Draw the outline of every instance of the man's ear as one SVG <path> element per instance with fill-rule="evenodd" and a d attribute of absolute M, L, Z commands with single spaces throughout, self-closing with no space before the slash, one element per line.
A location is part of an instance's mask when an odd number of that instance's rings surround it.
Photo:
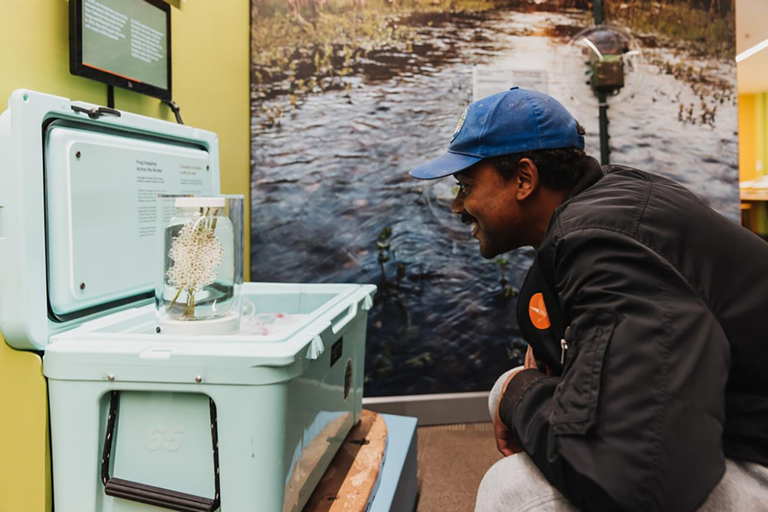
<path fill-rule="evenodd" d="M 531 160 L 527 158 L 523 158 L 518 162 L 518 166 L 516 176 L 516 186 L 517 188 L 516 195 L 519 202 L 531 196 L 539 187 L 539 173 L 536 164 Z"/>

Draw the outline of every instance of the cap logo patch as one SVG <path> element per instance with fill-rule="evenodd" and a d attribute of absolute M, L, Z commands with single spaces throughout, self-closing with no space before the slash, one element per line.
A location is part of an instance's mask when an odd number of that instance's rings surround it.
<path fill-rule="evenodd" d="M 455 140 L 458 135 L 463 127 L 465 122 L 469 107 L 466 107 L 462 114 L 462 115 L 454 131 L 451 139 L 451 143 Z"/>
<path fill-rule="evenodd" d="M 540 330 L 547 330 L 551 325 L 544 301 L 542 293 L 535 293 L 532 297 L 529 303 L 529 316 L 533 325 Z"/>

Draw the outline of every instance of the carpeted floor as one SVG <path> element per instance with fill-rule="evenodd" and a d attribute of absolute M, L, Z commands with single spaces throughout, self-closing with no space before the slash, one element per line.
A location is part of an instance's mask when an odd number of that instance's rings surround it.
<path fill-rule="evenodd" d="M 416 512 L 458 512 L 473 511 L 477 489 L 484 474 L 502 455 L 496 450 L 491 423 L 463 424 L 419 427 L 417 432 L 418 440 L 418 478 L 420 495 Z"/>

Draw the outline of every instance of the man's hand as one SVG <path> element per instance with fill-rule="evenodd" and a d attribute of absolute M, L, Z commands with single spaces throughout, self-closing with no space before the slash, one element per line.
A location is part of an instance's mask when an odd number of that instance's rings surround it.
<path fill-rule="evenodd" d="M 525 369 L 539 369 L 539 368 L 535 360 L 534 355 L 532 349 L 529 344 L 525 355 L 524 366 Z"/>
<path fill-rule="evenodd" d="M 543 372 L 548 376 L 552 376 L 552 372 L 547 365 L 543 365 L 539 367 L 535 359 L 531 346 L 529 345 L 527 349 L 524 364 L 524 369 L 536 369 Z"/>
<path fill-rule="evenodd" d="M 515 438 L 513 432 L 501 421 L 498 407 L 501 403 L 500 399 L 494 417 L 494 431 L 496 440 L 497 448 L 504 456 L 509 456 L 524 451 Z M 539 369 L 534 357 L 532 349 L 529 344 L 526 353 L 524 363 L 524 369 Z M 507 379 L 502 389 L 501 396 L 503 396 L 509 384 L 518 372 L 513 372 Z"/>

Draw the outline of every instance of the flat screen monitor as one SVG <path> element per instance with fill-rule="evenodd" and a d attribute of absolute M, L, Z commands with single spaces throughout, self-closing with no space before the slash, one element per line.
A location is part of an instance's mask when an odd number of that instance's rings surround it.
<path fill-rule="evenodd" d="M 171 35 L 170 6 L 162 0 L 70 0 L 70 69 L 72 74 L 85 77 L 163 99 L 171 99 Z"/>

